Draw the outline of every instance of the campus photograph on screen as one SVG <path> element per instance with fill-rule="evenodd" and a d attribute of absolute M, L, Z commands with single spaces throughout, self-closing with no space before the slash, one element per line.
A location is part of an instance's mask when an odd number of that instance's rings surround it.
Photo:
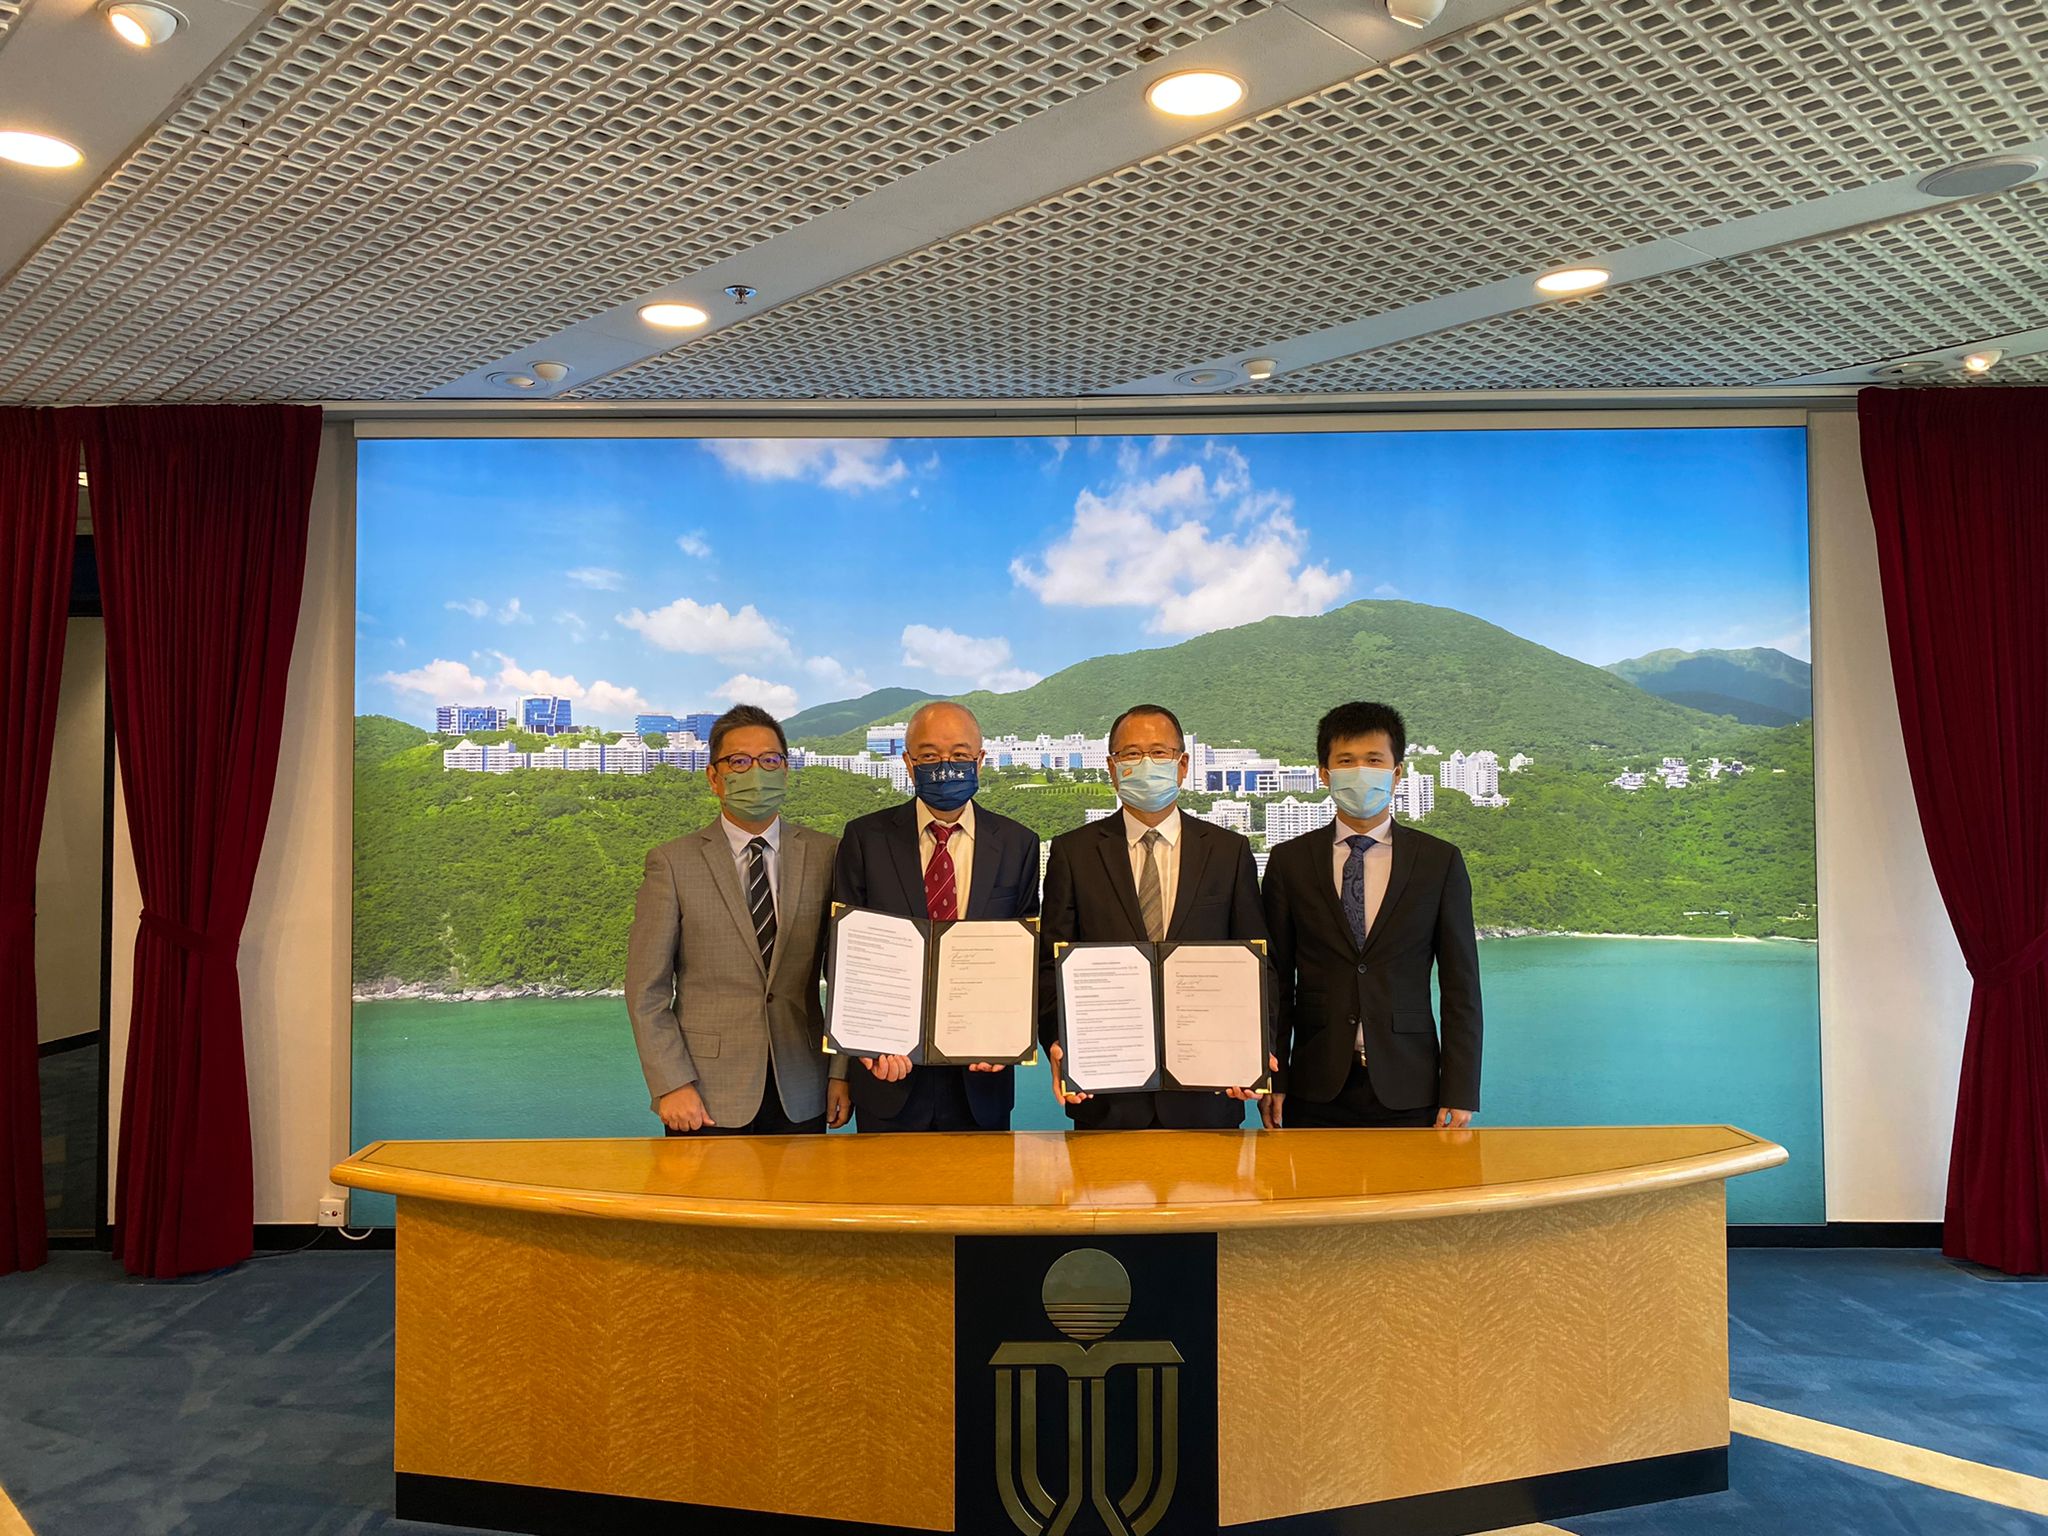
<path fill-rule="evenodd" d="M 957 698 L 976 712 L 987 746 L 980 801 L 1050 837 L 1113 811 L 1103 736 L 1126 705 L 1167 704 L 1185 724 L 1192 764 L 1182 810 L 1248 835 L 1261 869 L 1269 846 L 1331 822 L 1314 764 L 1317 717 L 1342 700 L 1381 699 L 1404 713 L 1410 738 L 1395 814 L 1464 850 L 1481 938 L 1485 1025 L 1482 1125 L 1731 1123 L 1788 1147 L 1789 1163 L 1730 1186 L 1731 1221 L 1817 1224 L 1823 1205 L 1805 436 L 1798 428 L 1687 427 L 1082 437 L 369 440 L 359 446 L 351 1139 L 658 1135 L 621 993 L 628 928 L 646 851 L 718 814 L 704 774 L 710 720 L 741 701 L 771 709 L 796 750 L 786 816 L 826 832 L 907 797 L 902 723 L 927 698 Z M 1065 1128 L 1043 1065 L 1021 1071 L 1014 1128 Z M 389 1199 L 357 1194 L 354 1221 L 389 1221 Z"/>

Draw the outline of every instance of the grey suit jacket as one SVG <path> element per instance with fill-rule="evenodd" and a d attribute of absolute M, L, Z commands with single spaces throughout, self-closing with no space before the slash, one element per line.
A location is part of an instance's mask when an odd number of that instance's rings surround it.
<path fill-rule="evenodd" d="M 626 996 L 652 1104 L 677 1087 L 695 1082 L 714 1122 L 734 1129 L 750 1121 L 759 1105 L 771 1056 L 784 1112 L 793 1120 L 810 1119 L 825 1111 L 827 1060 L 822 1051 L 823 1019 L 819 993 L 837 839 L 784 820 L 780 837 L 776 939 L 772 973 L 764 967 L 731 847 L 718 821 L 649 851 L 629 936 Z"/>

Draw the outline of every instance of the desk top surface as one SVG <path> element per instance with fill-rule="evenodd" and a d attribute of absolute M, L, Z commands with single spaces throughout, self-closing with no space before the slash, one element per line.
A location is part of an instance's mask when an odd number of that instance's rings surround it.
<path fill-rule="evenodd" d="M 1785 1162 L 1785 1149 L 1730 1126 L 1433 1129 L 1429 1130 L 1175 1131 L 471 1141 L 373 1142 L 332 1170 L 339 1184 L 406 1197 L 618 1220 L 815 1230 L 852 1229 L 940 1233 L 1143 1232 L 1348 1223 L 1509 1210 L 1608 1197 L 1729 1177 Z"/>

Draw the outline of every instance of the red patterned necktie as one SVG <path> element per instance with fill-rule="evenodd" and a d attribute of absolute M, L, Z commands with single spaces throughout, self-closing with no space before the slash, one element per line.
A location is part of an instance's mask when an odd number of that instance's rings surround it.
<path fill-rule="evenodd" d="M 939 921 L 952 921 L 958 917 L 956 870 L 946 843 L 956 828 L 947 824 L 935 821 L 928 824 L 936 845 L 924 873 L 925 892 L 928 918 Z"/>

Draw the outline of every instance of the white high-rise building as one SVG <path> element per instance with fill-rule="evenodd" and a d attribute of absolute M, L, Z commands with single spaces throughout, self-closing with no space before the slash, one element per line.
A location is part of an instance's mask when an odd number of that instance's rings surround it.
<path fill-rule="evenodd" d="M 603 749 L 603 771 L 608 774 L 644 774 L 650 771 L 658 759 L 655 752 L 638 739 L 629 737 Z"/>
<path fill-rule="evenodd" d="M 1511 774 L 1520 772 L 1534 763 L 1533 757 L 1523 753 L 1518 752 L 1510 759 L 1508 770 Z"/>
<path fill-rule="evenodd" d="M 1089 807 L 1084 812 L 1084 823 L 1092 823 L 1107 819 L 1117 814 L 1120 807 L 1112 806 L 1108 807 Z"/>
<path fill-rule="evenodd" d="M 1280 800 L 1266 803 L 1264 818 L 1264 834 L 1269 847 L 1277 842 L 1328 826 L 1335 817 L 1334 801 L 1326 796 L 1320 800 L 1304 802 L 1291 795 Z"/>
<path fill-rule="evenodd" d="M 1249 835 L 1253 827 L 1252 808 L 1249 802 L 1241 799 L 1217 799 L 1206 812 L 1194 813 L 1201 819 L 1211 824 Z"/>
<path fill-rule="evenodd" d="M 1393 809 L 1397 817 L 1412 821 L 1419 821 L 1433 811 L 1437 782 L 1429 773 L 1409 771 L 1399 779 L 1394 790 Z"/>

